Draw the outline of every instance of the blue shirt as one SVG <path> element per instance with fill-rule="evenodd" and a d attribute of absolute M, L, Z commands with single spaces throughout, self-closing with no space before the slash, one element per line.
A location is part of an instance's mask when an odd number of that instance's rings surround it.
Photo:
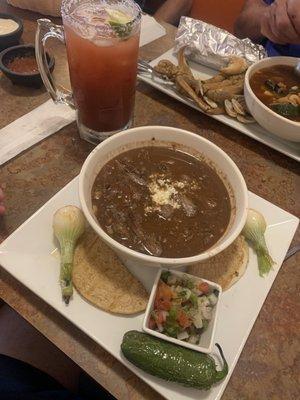
<path fill-rule="evenodd" d="M 264 47 L 265 47 L 269 57 L 276 56 L 285 56 L 300 57 L 300 45 L 290 44 L 282 45 L 274 43 L 270 40 L 266 40 Z M 265 2 L 266 3 L 270 5 L 275 1 L 273 0 L 264 0 Z"/>

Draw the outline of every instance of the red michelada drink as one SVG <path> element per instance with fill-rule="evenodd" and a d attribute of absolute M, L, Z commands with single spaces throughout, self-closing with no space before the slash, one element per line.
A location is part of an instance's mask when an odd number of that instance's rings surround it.
<path fill-rule="evenodd" d="M 62 9 L 62 14 L 72 90 L 77 113 L 79 130 L 82 137 L 92 142 L 96 143 L 116 132 L 130 127 L 133 114 L 137 73 L 137 64 L 139 41 L 141 12 L 139 6 L 132 0 L 72 0 L 63 2 Z"/>

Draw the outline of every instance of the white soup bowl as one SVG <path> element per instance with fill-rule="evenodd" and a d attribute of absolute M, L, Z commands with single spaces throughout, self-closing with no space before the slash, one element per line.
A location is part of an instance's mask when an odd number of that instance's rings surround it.
<path fill-rule="evenodd" d="M 190 132 L 172 127 L 152 126 L 146 126 L 127 130 L 114 135 L 97 146 L 86 159 L 79 176 L 79 197 L 83 212 L 88 222 L 94 230 L 105 243 L 114 250 L 127 266 L 143 266 L 175 268 L 199 262 L 207 259 L 226 249 L 239 235 L 245 223 L 248 205 L 248 197 L 247 188 L 243 177 L 237 166 L 226 153 L 210 141 Z M 204 157 L 216 170 L 226 186 L 231 197 L 232 209 L 229 226 L 221 238 L 209 249 L 195 256 L 180 258 L 171 258 L 157 257 L 141 253 L 126 247 L 109 236 L 100 226 L 93 212 L 91 193 L 96 176 L 104 165 L 112 159 L 125 151 L 146 146 L 171 146 L 171 145 L 192 155 Z"/>

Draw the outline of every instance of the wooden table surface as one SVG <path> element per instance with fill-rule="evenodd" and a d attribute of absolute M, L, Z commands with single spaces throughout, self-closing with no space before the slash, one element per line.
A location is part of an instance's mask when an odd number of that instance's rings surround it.
<path fill-rule="evenodd" d="M 296 255 L 284 263 L 254 326 L 223 396 L 222 400 L 269 399 L 276 400 L 300 398 L 299 387 L 299 333 L 300 329 L 299 312 L 299 275 L 300 257 Z M 167 125 L 187 129 L 209 139 L 224 150 L 237 164 L 244 176 L 250 190 L 295 215 L 299 215 L 299 166 L 296 162 L 224 125 L 176 101 L 140 82 L 137 89 L 134 125 Z M 0 222 L 0 243 L 58 191 L 79 173 L 82 163 L 93 147 L 79 138 L 75 122 L 0 167 L 0 183 L 4 188 L 6 196 L 7 214 Z M 153 399 L 157 400 L 161 397 L 83 333 L 7 273 L 0 269 L 0 297 L 118 399 L 127 400 Z M 44 89 L 28 89 L 14 86 L 0 73 L 0 129 L 49 99 Z M 0 0 L 0 12 L 12 12 L 24 19 L 24 33 L 22 38 L 23 42 L 33 42 L 38 15 L 8 6 L 4 0 Z M 166 25 L 168 35 L 145 46 L 141 51 L 141 56 L 151 60 L 172 47 L 175 29 Z M 68 80 L 64 48 L 56 42 L 50 46 L 56 58 L 55 75 L 58 81 L 65 84 Z M 299 242 L 299 231 L 292 242 Z"/>

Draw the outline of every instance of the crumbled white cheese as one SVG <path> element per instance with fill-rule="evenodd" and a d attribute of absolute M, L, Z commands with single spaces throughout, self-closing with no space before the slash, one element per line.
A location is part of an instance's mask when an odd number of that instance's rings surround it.
<path fill-rule="evenodd" d="M 175 183 L 171 184 L 170 179 L 165 179 L 159 175 L 151 175 L 150 178 L 149 188 L 151 196 L 152 201 L 157 206 L 169 205 L 176 209 L 180 208 L 180 204 L 177 202 L 175 197 L 178 192 L 175 187 Z"/>
<path fill-rule="evenodd" d="M 153 204 L 149 205 L 144 209 L 146 214 L 157 211 L 160 211 L 161 207 L 166 205 L 170 206 L 174 209 L 178 209 L 182 207 L 180 200 L 179 201 L 180 196 L 177 196 L 179 192 L 184 193 L 184 189 L 187 187 L 191 190 L 191 182 L 187 182 L 186 180 L 180 181 L 176 181 L 172 182 L 170 178 L 165 177 L 164 174 L 152 174 L 149 178 L 149 182 L 148 186 Z M 192 182 L 194 189 L 197 187 L 197 183 L 193 180 Z"/>
<path fill-rule="evenodd" d="M 183 182 L 178 182 L 180 181 L 174 183 L 175 188 L 176 187 L 182 189 L 185 187 L 185 183 Z"/>
<path fill-rule="evenodd" d="M 155 182 L 151 182 L 149 186 L 149 189 L 151 193 L 151 197 L 153 202 L 159 205 L 170 205 L 175 208 L 179 208 L 180 207 L 179 203 L 175 200 L 174 201 L 174 196 L 178 193 L 174 186 L 167 184 L 163 186 L 159 185 Z"/>

